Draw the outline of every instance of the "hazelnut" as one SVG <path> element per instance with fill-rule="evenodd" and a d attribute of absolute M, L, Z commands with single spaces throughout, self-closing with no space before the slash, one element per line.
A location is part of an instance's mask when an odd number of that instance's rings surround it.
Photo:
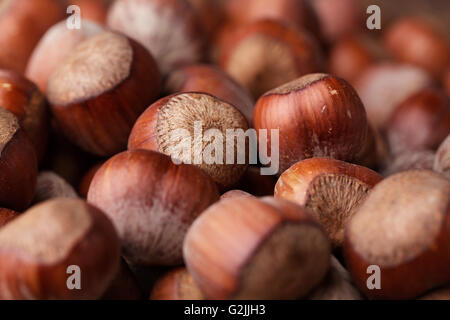
<path fill-rule="evenodd" d="M 37 162 L 34 148 L 27 135 L 21 128 L 18 120 L 16 116 L 4 108 L 0 108 L 0 206 L 19 211 L 25 210 L 31 203 L 33 199 L 36 185 L 37 167 Z"/>
<path fill-rule="evenodd" d="M 388 122 L 386 130 L 387 136 L 391 151 L 395 153 L 401 152 L 405 150 L 420 150 L 427 149 L 436 150 L 450 132 L 450 99 L 443 91 L 432 88 L 425 88 L 414 94 L 401 103 L 393 112 Z"/>
<path fill-rule="evenodd" d="M 228 75 L 220 69 L 212 65 L 200 65 L 190 65 L 177 69 L 171 73 L 166 81 L 165 88 L 166 93 L 171 94 L 185 92 L 201 92 L 210 94 L 235 106 L 246 118 L 250 124 L 254 106 L 254 101 L 246 91 Z"/>
<path fill-rule="evenodd" d="M 195 10 L 198 16 L 202 26 L 202 28 L 206 34 L 209 41 L 213 38 L 215 33 L 223 21 L 224 17 L 223 6 L 218 0 L 187 0 L 189 3 Z"/>
<path fill-rule="evenodd" d="M 439 172 L 450 178 L 450 134 L 449 134 L 437 151 L 433 167 L 435 171 Z"/>
<path fill-rule="evenodd" d="M 87 198 L 88 191 L 93 178 L 98 170 L 100 169 L 104 162 L 103 161 L 98 163 L 93 166 L 84 174 L 78 187 L 78 194 L 83 198 Z"/>
<path fill-rule="evenodd" d="M 358 30 L 361 29 L 361 17 L 363 14 L 363 10 L 362 6 L 358 0 L 312 0 L 312 5 L 317 15 L 319 23 L 320 23 L 321 31 L 326 40 L 330 43 Z"/>
<path fill-rule="evenodd" d="M 323 282 L 308 295 L 305 299 L 312 300 L 363 300 L 362 296 L 352 282 L 350 274 L 348 272 L 334 256 L 331 257 L 330 269 L 328 273 Z"/>
<path fill-rule="evenodd" d="M 44 157 L 47 145 L 49 130 L 49 116 L 47 102 L 45 97 L 39 90 L 36 85 L 14 71 L 6 70 L 0 70 L 0 106 L 10 111 L 18 118 L 21 126 L 30 139 L 35 149 L 37 157 L 40 163 Z"/>
<path fill-rule="evenodd" d="M 65 9 L 61 1 L 49 0 L 36 0 L 32 1 L 26 0 L 3 0 L 0 6 L 0 30 L 2 30 L 0 38 L 0 67 L 14 70 L 20 73 L 24 72 L 28 60 L 35 46 L 46 30 L 59 21 L 64 19 L 65 15 Z"/>
<path fill-rule="evenodd" d="M 200 213 L 211 204 L 219 199 L 218 191 L 213 181 L 199 169 L 194 166 L 185 164 L 175 165 L 168 156 L 156 152 L 144 150 L 122 152 L 108 160 L 97 172 L 89 188 L 88 201 L 104 211 L 110 217 L 119 233 L 124 257 L 133 265 L 179 265 L 182 261 L 182 243 L 187 229 Z"/>
<path fill-rule="evenodd" d="M 414 17 L 404 17 L 397 20 L 386 30 L 384 40 L 386 47 L 390 50 L 394 57 L 403 62 L 419 66 L 427 71 L 435 77 L 440 79 L 446 68 L 450 66 L 450 47 L 447 38 L 424 21 Z"/>
<path fill-rule="evenodd" d="M 354 86 L 360 97 L 366 109 L 368 119 L 375 129 L 384 130 L 392 113 L 398 105 L 411 95 L 432 84 L 432 79 L 422 70 L 416 67 L 409 65 L 383 62 L 373 65 L 365 70 L 354 82 Z"/>
<path fill-rule="evenodd" d="M 47 94 L 60 130 L 73 142 L 87 151 L 96 155 L 105 156 L 112 155 L 126 148 L 126 142 L 132 126 L 137 118 L 158 96 L 161 85 L 161 78 L 155 62 L 147 50 L 136 42 L 121 35 L 110 32 L 103 32 L 81 43 L 52 74 L 48 83 Z"/>
<path fill-rule="evenodd" d="M 227 38 L 227 42 L 223 47 L 220 60 L 221 67 L 251 93 L 256 100 L 264 93 L 283 84 L 306 74 L 324 69 L 321 51 L 315 39 L 305 31 L 292 28 L 273 20 L 261 20 L 237 29 L 233 35 Z"/>
<path fill-rule="evenodd" d="M 254 126 L 258 131 L 267 129 L 269 153 L 271 148 L 271 129 L 279 129 L 279 174 L 298 161 L 313 157 L 330 157 L 341 160 L 348 161 L 355 160 L 365 146 L 367 136 L 368 126 L 364 106 L 355 91 L 346 81 L 328 74 L 309 74 L 266 93 L 257 101 L 253 117 Z"/>
<path fill-rule="evenodd" d="M 320 30 L 318 19 L 308 0 L 279 0 L 275 1 L 271 0 L 227 0 L 225 6 L 225 14 L 228 22 L 237 25 L 243 25 L 265 19 L 276 20 L 290 25 L 295 28 L 305 29 L 318 36 Z"/>
<path fill-rule="evenodd" d="M 325 233 L 306 209 L 288 201 L 269 198 L 237 197 L 220 201 L 210 207 L 193 223 L 186 236 L 183 250 L 186 267 L 207 299 L 294 299 L 304 296 L 322 280 L 328 271 L 330 256 L 330 245 Z"/>
<path fill-rule="evenodd" d="M 429 170 L 411 170 L 394 175 L 379 183 L 371 192 L 347 226 L 345 243 L 344 248 L 347 265 L 354 280 L 361 291 L 370 298 L 383 299 L 408 299 L 417 297 L 429 290 L 449 282 L 450 257 L 448 244 L 450 240 L 450 181 Z M 368 276 L 367 269 L 371 265 L 379 266 L 380 272 L 381 288 L 374 290 L 370 290 L 367 285 Z"/>
<path fill-rule="evenodd" d="M 362 72 L 378 60 L 384 58 L 385 54 L 383 53 L 381 48 L 374 39 L 364 35 L 350 35 L 338 40 L 331 48 L 328 61 L 330 73 L 340 77 L 352 83 L 353 83 Z"/>
<path fill-rule="evenodd" d="M 135 124 L 130 135 L 128 145 L 128 150 L 143 149 L 158 151 L 172 157 L 172 159 L 185 163 L 194 164 L 209 174 L 222 189 L 230 188 L 237 183 L 247 168 L 248 159 L 248 147 L 242 149 L 239 144 L 239 140 L 231 145 L 228 130 L 241 130 L 245 132 L 248 128 L 247 121 L 238 110 L 228 103 L 208 94 L 202 93 L 182 93 L 163 98 L 151 105 L 139 118 Z M 216 133 L 221 135 L 221 139 L 217 138 Z M 227 158 L 232 155 L 233 161 Z"/>
<path fill-rule="evenodd" d="M 373 187 L 382 180 L 381 176 L 368 168 L 328 158 L 313 158 L 298 162 L 281 175 L 275 188 L 275 197 L 293 201 L 309 209 L 325 229 L 334 247 L 341 247 L 344 239 L 344 231 L 345 227 Z"/>
<path fill-rule="evenodd" d="M 150 300 L 204 300 L 204 296 L 191 276 L 185 267 L 182 267 L 171 270 L 158 279 L 154 286 L 150 296 Z"/>
<path fill-rule="evenodd" d="M 77 194 L 71 185 L 67 182 L 61 177 L 55 173 L 50 171 L 44 171 L 39 173 L 37 177 L 36 192 L 35 191 L 34 203 L 38 203 L 55 198 L 78 198 Z"/>
<path fill-rule="evenodd" d="M 417 169 L 425 169 L 432 170 L 435 159 L 435 152 L 428 150 L 415 150 L 411 151 L 407 151 L 396 154 L 388 161 L 385 168 L 383 168 L 382 172 L 384 176 L 389 176 L 400 172 Z"/>
<path fill-rule="evenodd" d="M 25 74 L 25 76 L 36 83 L 42 92 L 46 92 L 47 83 L 51 74 L 55 71 L 80 43 L 97 34 L 104 30 L 101 26 L 93 22 L 86 20 L 82 20 L 82 29 L 68 29 L 66 23 L 66 19 L 56 24 L 49 29 L 40 40 L 33 52 L 28 62 Z"/>
<path fill-rule="evenodd" d="M 73 199 L 55 199 L 40 204 L 30 209 L 22 215 L 0 229 L 0 263 L 2 267 L 0 271 L 0 299 L 98 299 L 106 289 L 116 273 L 119 265 L 119 243 L 117 235 L 112 224 L 101 211 L 81 200 Z M 78 266 L 81 271 L 81 290 L 70 290 L 67 284 L 69 276 L 67 272 L 69 266 Z"/>
<path fill-rule="evenodd" d="M 113 4 L 108 13 L 107 23 L 109 27 L 123 33 L 141 43 L 150 51 L 155 58 L 163 74 L 167 74 L 175 68 L 185 64 L 189 64 L 198 62 L 202 60 L 203 56 L 205 37 L 196 11 L 186 0 L 117 0 Z"/>
<path fill-rule="evenodd" d="M 2 227 L 13 220 L 14 219 L 18 216 L 19 216 L 19 213 L 13 210 L 2 208 L 0 208 L 0 227 Z"/>

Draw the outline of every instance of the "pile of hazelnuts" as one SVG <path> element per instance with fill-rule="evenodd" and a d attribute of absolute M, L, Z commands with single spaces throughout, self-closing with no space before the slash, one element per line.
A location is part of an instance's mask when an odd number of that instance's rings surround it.
<path fill-rule="evenodd" d="M 411 16 L 398 17 L 380 30 L 370 31 L 365 27 L 365 8 L 356 0 L 8 0 L 0 5 L 0 233 L 0 299 L 157 299 L 180 300 L 215 299 L 450 299 L 450 39 L 429 20 Z M 198 153 L 224 141 L 189 141 L 190 153 L 180 153 L 179 145 L 187 142 L 175 133 L 179 128 L 193 134 L 197 122 L 224 135 L 229 129 L 269 133 L 267 144 L 257 146 L 278 157 L 278 170 L 273 176 L 261 174 L 262 163 L 216 161 L 207 164 Z M 81 10 L 81 29 L 68 28 L 66 8 L 75 3 Z M 71 270 L 79 270 L 79 286 L 70 284 Z"/>

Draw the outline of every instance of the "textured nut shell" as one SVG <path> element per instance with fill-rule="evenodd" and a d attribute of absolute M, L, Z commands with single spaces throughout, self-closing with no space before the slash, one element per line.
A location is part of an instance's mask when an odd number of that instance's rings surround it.
<path fill-rule="evenodd" d="M 0 273 L 0 297 L 4 299 L 92 299 L 99 298 L 117 272 L 119 259 L 119 244 L 117 235 L 110 221 L 97 209 L 80 200 L 68 199 L 57 199 L 39 205 L 33 208 L 1 229 L 0 234 L 0 262 L 2 266 Z M 83 290 L 69 290 L 66 283 L 67 279 L 67 268 L 72 265 L 78 265 L 82 272 L 81 283 Z"/>
<path fill-rule="evenodd" d="M 247 122 L 242 114 L 231 105 L 208 94 L 202 93 L 181 93 L 160 99 L 148 108 L 137 120 L 130 135 L 128 145 L 128 150 L 141 149 L 147 149 L 161 152 L 181 162 L 194 164 L 209 174 L 222 189 L 233 187 L 239 180 L 246 170 L 248 161 L 248 143 L 246 142 L 245 149 L 238 148 L 238 143 L 234 143 L 234 164 L 227 161 L 228 152 L 227 147 L 227 129 L 245 132 L 248 128 Z M 209 162 L 204 159 L 212 154 L 211 148 L 223 148 L 223 158 Z M 207 132 L 213 132 L 217 130 L 223 135 L 223 147 L 219 140 L 211 142 L 211 137 L 207 138 Z M 238 156 L 244 156 L 244 163 L 238 162 Z M 196 126 L 203 129 L 197 133 Z M 203 141 L 198 139 L 201 133 Z"/>
<path fill-rule="evenodd" d="M 348 226 L 346 232 L 345 252 L 347 264 L 354 279 L 360 290 L 370 297 L 386 299 L 404 299 L 413 298 L 433 288 L 449 281 L 450 255 L 448 244 L 450 240 L 449 228 L 450 224 L 450 181 L 430 171 L 424 170 L 413 170 L 394 175 L 384 180 L 374 188 Z M 368 265 L 378 265 L 381 270 L 382 286 L 381 290 L 368 290 L 366 285 L 367 275 L 367 269 Z M 412 276 L 417 280 L 410 282 Z"/>
<path fill-rule="evenodd" d="M 27 136 L 19 126 L 18 120 L 12 113 L 5 109 L 0 108 L 0 197 L 0 206 L 20 211 L 24 210 L 30 205 L 34 195 L 37 172 L 37 162 L 34 148 Z"/>
<path fill-rule="evenodd" d="M 108 32 L 103 32 L 83 42 L 52 75 L 48 84 L 47 91 L 52 110 L 60 129 L 71 141 L 90 153 L 103 156 L 112 155 L 125 149 L 127 140 L 132 126 L 139 115 L 156 99 L 161 87 L 161 78 L 155 62 L 147 50 L 136 42 L 121 35 Z"/>
<path fill-rule="evenodd" d="M 91 184 L 88 195 L 88 201 L 103 210 L 110 217 L 117 229 L 120 237 L 124 256 L 130 263 L 140 265 L 179 265 L 182 261 L 181 247 L 187 229 L 196 217 L 211 204 L 219 199 L 219 194 L 213 181 L 199 169 L 191 165 L 174 165 L 170 158 L 157 152 L 142 150 L 136 150 L 121 153 L 108 160 L 97 172 Z"/>
<path fill-rule="evenodd" d="M 258 100 L 255 108 L 253 120 L 254 127 L 259 131 L 266 128 L 268 137 L 268 149 L 271 150 L 271 129 L 279 129 L 280 173 L 287 169 L 293 164 L 304 159 L 314 157 L 329 157 L 346 161 L 355 161 L 366 143 L 368 127 L 364 106 L 353 88 L 344 80 L 325 74 L 310 74 L 286 84 L 267 93 Z"/>
<path fill-rule="evenodd" d="M 321 71 L 323 67 L 322 54 L 315 40 L 309 33 L 291 28 L 272 20 L 262 20 L 240 28 L 235 33 L 224 46 L 220 64 L 223 69 L 252 94 L 254 98 L 259 98 L 262 94 L 287 82 L 309 73 Z"/>
<path fill-rule="evenodd" d="M 207 209 L 194 223 L 187 234 L 183 251 L 187 268 L 207 298 L 217 299 L 292 299 L 304 295 L 322 280 L 329 266 L 330 245 L 324 233 L 305 209 L 286 201 L 269 198 L 258 199 L 249 197 L 238 197 L 221 201 Z"/>
<path fill-rule="evenodd" d="M 165 91 L 170 94 L 181 92 L 201 92 L 208 93 L 235 106 L 246 118 L 249 124 L 253 115 L 254 102 L 247 92 L 228 75 L 217 67 L 206 65 L 191 65 L 180 68 L 172 72 L 169 76 L 166 82 Z"/>
<path fill-rule="evenodd" d="M 195 10 L 184 0 L 120 0 L 114 2 L 108 13 L 108 26 L 114 30 L 119 31 L 140 42 L 150 51 L 157 61 L 163 74 L 166 74 L 178 66 L 202 61 L 204 36 Z"/>
<path fill-rule="evenodd" d="M 48 79 L 53 72 L 76 47 L 78 45 L 85 40 L 101 32 L 104 29 L 99 25 L 88 20 L 82 20 L 82 29 L 68 29 L 66 19 L 51 27 L 40 40 L 28 62 L 25 74 L 29 79 L 36 83 L 43 92 L 46 92 Z"/>
<path fill-rule="evenodd" d="M 35 84 L 31 82 L 19 74 L 9 70 L 0 70 L 0 106 L 12 112 L 19 120 L 20 125 L 27 134 L 35 148 L 36 154 L 38 161 L 42 161 L 45 155 L 47 145 L 49 126 L 49 115 L 47 102 L 45 97 L 40 91 Z"/>

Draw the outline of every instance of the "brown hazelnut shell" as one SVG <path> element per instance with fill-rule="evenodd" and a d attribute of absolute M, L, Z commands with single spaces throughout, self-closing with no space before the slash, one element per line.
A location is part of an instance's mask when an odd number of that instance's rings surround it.
<path fill-rule="evenodd" d="M 365 145 L 368 131 L 368 125 L 364 107 L 355 90 L 344 80 L 328 74 L 310 74 L 275 89 L 265 94 L 257 101 L 253 118 L 254 127 L 259 132 L 263 129 L 267 130 L 268 142 L 267 150 L 271 150 L 271 129 L 279 129 L 279 174 L 287 169 L 293 164 L 304 159 L 314 157 L 329 157 L 346 161 L 356 161 Z"/>
<path fill-rule="evenodd" d="M 71 141 L 90 153 L 101 156 L 108 156 L 119 152 L 125 149 L 129 133 L 138 116 L 157 98 L 161 88 L 161 77 L 155 62 L 147 50 L 135 41 L 118 34 L 110 32 L 103 32 L 81 43 L 71 55 L 56 70 L 50 78 L 47 89 L 48 98 L 59 128 Z M 86 70 L 91 71 L 90 78 L 86 74 Z"/>
<path fill-rule="evenodd" d="M 131 265 L 164 265 L 171 266 L 181 264 L 182 260 L 181 248 L 185 233 L 190 225 L 202 211 L 219 199 L 219 194 L 215 183 L 202 171 L 194 166 L 185 164 L 175 165 L 168 156 L 153 151 L 141 150 L 134 150 L 121 153 L 106 161 L 96 173 L 89 189 L 88 201 L 104 211 L 110 217 L 119 233 L 124 256 Z"/>
<path fill-rule="evenodd" d="M 450 240 L 450 181 L 429 170 L 413 170 L 400 173 L 385 179 L 374 188 L 351 221 L 347 226 L 344 246 L 347 265 L 358 288 L 368 297 L 374 299 L 411 299 L 423 294 L 429 290 L 449 282 L 450 253 L 448 244 Z M 371 274 L 366 271 L 370 265 L 378 266 L 380 270 L 381 289 L 370 290 L 367 285 L 367 281 Z"/>
<path fill-rule="evenodd" d="M 0 262 L 2 266 L 0 273 L 1 284 L 0 289 L 0 298 L 5 299 L 97 299 L 102 295 L 118 270 L 119 262 L 119 243 L 117 235 L 112 224 L 100 210 L 87 204 L 83 200 L 67 199 L 56 199 L 41 204 L 32 208 L 0 230 L 1 243 L 0 248 Z M 81 271 L 81 290 L 70 290 L 66 284 L 70 275 L 67 272 L 68 266 L 77 265 Z"/>

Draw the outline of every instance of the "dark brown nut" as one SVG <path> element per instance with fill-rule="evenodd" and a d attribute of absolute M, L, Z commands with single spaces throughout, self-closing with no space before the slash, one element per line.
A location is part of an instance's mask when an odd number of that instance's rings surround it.
<path fill-rule="evenodd" d="M 450 282 L 450 248 L 448 244 L 450 240 L 450 181 L 436 173 L 426 170 L 413 170 L 394 175 L 384 180 L 373 189 L 356 214 L 349 223 L 346 230 L 345 255 L 348 268 L 358 288 L 367 296 L 374 299 L 409 299 L 414 298 L 436 287 Z M 369 266 L 377 266 L 379 270 L 378 274 L 374 274 L 380 281 L 381 287 L 371 290 L 367 284 L 371 273 L 367 271 Z"/>
<path fill-rule="evenodd" d="M 149 52 L 138 43 L 121 35 L 110 32 L 103 32 L 81 43 L 64 61 L 51 76 L 48 83 L 47 92 L 50 103 L 59 128 L 71 141 L 90 153 L 101 156 L 112 155 L 126 148 L 127 139 L 133 125 L 138 117 L 157 97 L 161 88 L 161 77 L 155 62 Z"/>
<path fill-rule="evenodd" d="M 403 152 L 393 156 L 388 162 L 385 168 L 383 168 L 382 172 L 384 176 L 389 176 L 400 172 L 417 169 L 418 170 L 423 169 L 432 170 L 435 159 L 435 152 L 428 150 L 420 150 L 416 151 L 409 151 Z"/>
<path fill-rule="evenodd" d="M 24 73 L 27 62 L 34 48 L 40 39 L 50 26 L 65 18 L 65 8 L 61 1 L 49 0 L 37 0 L 33 1 L 25 0 L 5 0 L 1 2 L 0 11 L 0 29 L 2 30 L 0 38 L 0 68 L 5 68 L 14 70 L 20 73 Z"/>
<path fill-rule="evenodd" d="M 203 60 L 203 56 L 205 37 L 196 11 L 187 1 L 181 0 L 116 0 L 108 13 L 108 26 L 114 30 L 119 31 L 140 42 L 150 51 L 155 58 L 163 74 L 167 74 L 175 68 L 182 65 L 195 63 Z"/>
<path fill-rule="evenodd" d="M 293 201 L 309 209 L 325 229 L 334 247 L 342 247 L 345 227 L 373 187 L 382 180 L 381 176 L 368 168 L 328 158 L 313 158 L 298 162 L 281 175 L 275 188 L 275 197 Z"/>
<path fill-rule="evenodd" d="M 392 113 L 398 105 L 411 95 L 432 84 L 432 80 L 423 70 L 409 65 L 383 62 L 372 66 L 366 69 L 354 82 L 355 88 L 359 95 L 366 109 L 368 119 L 375 129 L 383 131 Z"/>
<path fill-rule="evenodd" d="M 328 270 L 330 257 L 330 245 L 325 233 L 306 209 L 288 201 L 269 198 L 236 197 L 231 199 L 220 201 L 209 208 L 195 221 L 189 230 L 184 243 L 183 253 L 187 268 L 206 298 L 215 299 L 293 299 L 302 297 L 322 281 Z"/>
<path fill-rule="evenodd" d="M 250 92 L 255 99 L 259 98 L 262 94 L 287 82 L 309 73 L 323 71 L 324 65 L 321 51 L 315 39 L 305 31 L 292 28 L 273 20 L 262 20 L 238 28 L 234 34 L 228 38 L 222 49 L 222 54 L 220 60 L 220 66 L 245 88 Z"/>
<path fill-rule="evenodd" d="M 357 79 L 360 74 L 378 60 L 384 58 L 385 54 L 382 49 L 375 40 L 365 35 L 354 35 L 354 34 L 345 37 L 336 42 L 330 50 L 328 61 L 329 69 L 330 73 L 340 77 L 352 83 Z"/>
<path fill-rule="evenodd" d="M 22 215 L 0 229 L 0 263 L 2 267 L 0 271 L 0 299 L 98 299 L 106 289 L 118 270 L 120 249 L 118 237 L 112 224 L 101 211 L 81 200 L 71 199 L 58 199 L 45 202 L 30 209 Z M 70 278 L 70 267 L 79 267 L 81 290 L 71 290 L 68 285 Z"/>
<path fill-rule="evenodd" d="M 34 148 L 26 133 L 21 128 L 18 120 L 16 116 L 4 108 L 0 108 L 0 206 L 19 211 L 26 210 L 33 200 L 35 191 L 37 172 L 37 161 Z"/>
<path fill-rule="evenodd" d="M 363 16 L 363 10 L 362 6 L 358 0 L 341 0 L 337 1 L 333 0 L 312 0 L 312 4 L 314 9 L 317 14 L 319 22 L 321 27 L 321 31 L 328 42 L 331 43 L 351 33 L 357 32 L 361 27 L 363 25 L 361 17 Z"/>
<path fill-rule="evenodd" d="M 187 229 L 203 210 L 219 199 L 218 191 L 212 179 L 195 166 L 185 164 L 175 165 L 168 156 L 156 152 L 144 150 L 136 150 L 121 153 L 113 157 L 103 164 L 96 174 L 89 189 L 88 201 L 104 211 L 110 217 L 119 233 L 124 257 L 133 265 L 178 265 L 182 263 L 182 245 Z"/>
<path fill-rule="evenodd" d="M 450 98 L 442 90 L 431 88 L 426 88 L 414 94 L 408 98 L 397 107 L 395 109 L 389 120 L 386 130 L 387 137 L 391 152 L 395 153 L 399 153 L 410 150 L 436 150 L 450 132 Z"/>
<path fill-rule="evenodd" d="M 195 10 L 198 16 L 201 23 L 203 29 L 208 39 L 211 40 L 219 27 L 222 23 L 224 19 L 224 12 L 222 2 L 221 4 L 222 0 L 187 0 Z"/>
<path fill-rule="evenodd" d="M 225 2 L 225 13 L 227 22 L 236 25 L 243 25 L 265 19 L 270 19 L 279 21 L 288 24 L 293 27 L 297 28 L 306 29 L 310 32 L 316 35 L 319 35 L 320 27 L 317 17 L 309 2 L 305 0 L 279 0 L 275 1 L 271 0 L 229 0 Z"/>
<path fill-rule="evenodd" d="M 80 43 L 97 34 L 104 30 L 101 26 L 93 22 L 86 20 L 82 20 L 82 29 L 71 29 L 67 28 L 67 21 L 64 20 L 51 27 L 40 40 L 33 52 L 28 62 L 25 74 L 27 78 L 36 83 L 42 92 L 46 92 L 48 81 L 51 75 L 73 51 Z"/>
<path fill-rule="evenodd" d="M 330 269 L 324 281 L 305 298 L 311 300 L 363 300 L 362 295 L 354 285 L 348 272 L 333 255 L 331 259 Z"/>
<path fill-rule="evenodd" d="M 403 17 L 394 22 L 386 31 L 384 41 L 386 46 L 399 61 L 419 66 L 424 69 L 437 78 L 440 79 L 443 73 L 450 64 L 450 48 L 448 40 L 446 36 L 441 34 L 430 25 L 420 19 L 413 17 Z"/>
<path fill-rule="evenodd" d="M 47 144 L 49 129 L 49 115 L 47 102 L 45 97 L 37 87 L 36 85 L 14 71 L 6 70 L 0 70 L 0 106 L 10 111 L 17 117 L 22 128 L 29 137 L 35 148 L 37 159 L 41 162 L 45 154 Z"/>
<path fill-rule="evenodd" d="M 241 148 L 239 140 L 233 144 L 233 151 L 229 144 L 230 137 L 226 130 L 232 130 L 244 132 L 249 128 L 244 116 L 234 107 L 228 103 L 208 94 L 202 93 L 182 93 L 163 98 L 152 105 L 141 115 L 135 124 L 130 135 L 128 145 L 128 150 L 143 149 L 158 151 L 171 157 L 180 162 L 196 165 L 211 176 L 221 189 L 228 189 L 236 185 L 247 168 L 248 160 L 248 142 L 245 148 Z M 233 162 L 227 157 L 232 155 L 231 150 L 234 154 Z M 220 134 L 222 139 L 214 138 Z"/>
<path fill-rule="evenodd" d="M 2 227 L 13 220 L 15 218 L 20 215 L 19 214 L 19 213 L 10 209 L 0 208 L 0 227 Z"/>
<path fill-rule="evenodd" d="M 128 265 L 122 258 L 119 269 L 119 270 L 114 279 L 111 283 L 106 291 L 103 295 L 101 299 L 104 300 L 139 300 L 143 299 L 143 295 L 136 278 L 133 274 Z"/>
<path fill-rule="evenodd" d="M 77 194 L 72 186 L 61 177 L 55 173 L 50 171 L 44 171 L 39 173 L 37 177 L 36 191 L 33 203 L 38 203 L 55 198 L 78 198 Z"/>
<path fill-rule="evenodd" d="M 330 157 L 346 161 L 355 161 L 366 144 L 368 125 L 363 104 L 353 88 L 346 81 L 328 74 L 310 74 L 275 89 L 262 96 L 257 102 L 254 113 L 253 120 L 254 126 L 258 131 L 267 130 L 268 142 L 267 148 L 271 153 L 271 129 L 279 130 L 279 173 L 281 173 L 300 160 L 315 157 Z"/>
<path fill-rule="evenodd" d="M 157 281 L 154 286 L 150 296 L 150 300 L 204 300 L 204 297 L 194 280 L 185 267 L 179 267 L 181 268 L 174 269 L 165 274 L 159 279 Z"/>
<path fill-rule="evenodd" d="M 450 178 L 450 133 L 439 148 L 436 154 L 433 167 L 435 171 L 436 171 L 443 174 L 449 178 Z"/>
<path fill-rule="evenodd" d="M 254 106 L 254 101 L 246 91 L 228 75 L 218 68 L 212 65 L 200 65 L 190 65 L 177 69 L 170 74 L 166 82 L 165 88 L 165 92 L 169 94 L 184 92 L 202 92 L 210 94 L 235 106 L 246 118 L 250 124 Z"/>

